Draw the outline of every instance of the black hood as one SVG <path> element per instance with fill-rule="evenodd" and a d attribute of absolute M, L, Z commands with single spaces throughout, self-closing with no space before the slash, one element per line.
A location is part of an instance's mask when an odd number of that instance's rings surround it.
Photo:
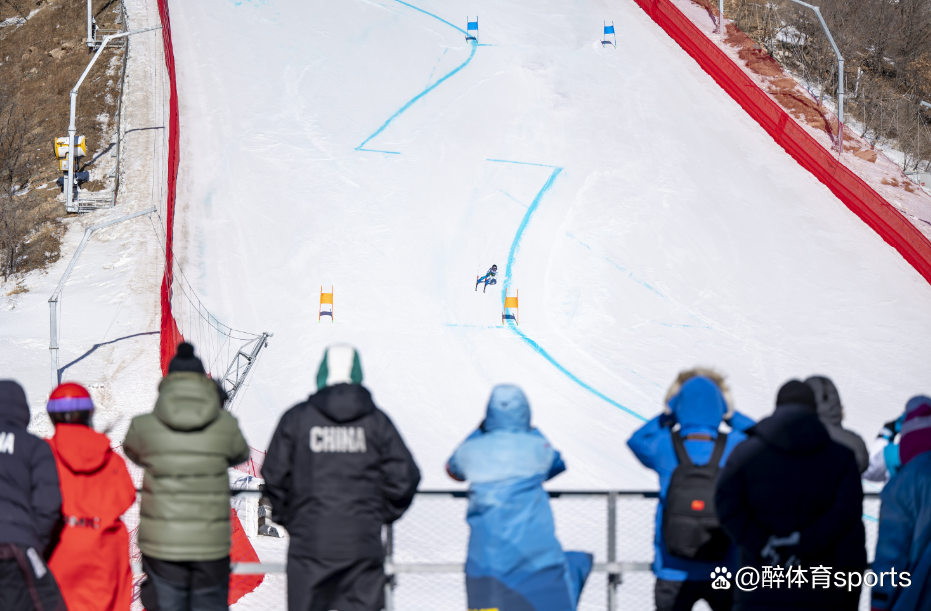
<path fill-rule="evenodd" d="M 10 380 L 0 380 L 0 421 L 7 422 L 18 425 L 24 428 L 28 426 L 30 418 L 30 412 L 24 390 L 17 382 Z"/>
<path fill-rule="evenodd" d="M 834 425 L 839 426 L 843 418 L 843 409 L 837 388 L 829 378 L 821 376 L 814 376 L 805 380 L 805 383 L 809 385 L 814 392 L 817 404 L 817 413 L 821 421 L 827 425 Z"/>
<path fill-rule="evenodd" d="M 356 420 L 371 413 L 376 409 L 369 391 L 361 385 L 355 384 L 342 383 L 332 386 L 326 387 L 310 397 L 309 401 L 331 420 L 342 423 Z"/>
<path fill-rule="evenodd" d="M 812 454 L 819 451 L 829 444 L 831 440 L 826 428 L 819 419 L 815 410 L 806 405 L 789 403 L 778 406 L 772 415 L 764 419 L 746 432 L 750 435 L 755 435 L 767 444 L 791 454 Z"/>

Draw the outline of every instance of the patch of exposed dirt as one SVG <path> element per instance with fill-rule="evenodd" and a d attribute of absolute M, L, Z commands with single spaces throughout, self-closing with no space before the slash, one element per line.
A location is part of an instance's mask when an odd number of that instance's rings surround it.
<path fill-rule="evenodd" d="M 727 23 L 726 28 L 725 42 L 730 46 L 738 50 L 738 55 L 752 71 L 763 76 L 772 77 L 781 77 L 785 80 L 786 75 L 780 65 L 754 41 L 747 35 L 731 23 Z M 796 85 L 793 80 L 792 86 Z"/>
<path fill-rule="evenodd" d="M 794 78 L 783 70 L 779 63 L 762 48 L 749 36 L 731 23 L 727 23 L 725 29 L 725 43 L 736 50 L 738 56 L 752 72 L 764 78 L 765 88 L 784 109 L 797 119 L 820 131 L 827 133 L 832 139 L 836 139 L 837 122 L 828 118 L 828 111 L 800 89 Z M 711 14 L 717 15 L 717 7 L 708 0 L 692 0 L 692 2 L 706 9 Z"/>
<path fill-rule="evenodd" d="M 86 0 L 20 0 L 14 3 L 0 1 L 0 23 L 12 17 L 23 23 L 0 28 L 0 82 L 9 85 L 16 100 L 28 109 L 33 130 L 41 145 L 35 153 L 40 170 L 30 179 L 29 217 L 34 225 L 25 247 L 26 263 L 16 271 L 23 272 L 39 268 L 58 259 L 63 227 L 58 220 L 66 215 L 63 204 L 55 200 L 60 192 L 54 182 L 61 176 L 53 147 L 54 138 L 66 136 L 69 117 L 69 93 L 92 57 L 86 44 Z M 76 120 L 78 134 L 86 137 L 87 156 L 79 160 L 78 171 L 92 169 L 108 152 L 115 124 L 122 66 L 122 49 L 104 51 L 82 85 L 78 97 Z M 94 17 L 101 29 L 119 30 L 119 0 L 93 0 Z M 112 179 L 86 185 L 91 191 L 112 188 Z M 101 122 L 101 115 L 110 118 Z"/>
<path fill-rule="evenodd" d="M 877 159 L 877 154 L 875 150 L 854 150 L 853 155 L 868 162 L 875 163 Z M 845 145 L 845 150 L 850 150 L 846 147 Z"/>
<path fill-rule="evenodd" d="M 913 188 L 912 183 L 908 180 L 903 180 L 900 182 L 897 178 L 893 177 L 889 177 L 881 179 L 881 183 L 885 185 L 895 187 L 899 187 L 903 188 L 906 192 L 911 193 L 916 193 L 915 189 Z"/>
<path fill-rule="evenodd" d="M 779 104 L 789 112 L 794 117 L 819 130 L 831 133 L 827 127 L 827 122 L 822 114 L 811 100 L 800 94 L 795 90 L 781 89 L 770 92 Z"/>

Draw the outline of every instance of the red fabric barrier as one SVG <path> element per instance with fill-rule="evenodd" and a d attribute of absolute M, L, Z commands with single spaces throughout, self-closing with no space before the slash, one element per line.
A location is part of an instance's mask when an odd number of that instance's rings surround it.
<path fill-rule="evenodd" d="M 157 0 L 162 29 L 165 59 L 170 82 L 168 157 L 168 177 L 167 181 L 165 267 L 161 289 L 160 360 L 163 375 L 167 374 L 167 367 L 176 350 L 177 345 L 183 338 L 171 311 L 171 293 L 173 281 L 173 229 L 176 195 L 176 187 L 179 163 L 179 110 L 169 13 L 168 0 Z M 231 509 L 232 545 L 230 555 L 232 562 L 259 562 L 259 558 L 244 532 L 235 510 Z M 231 605 L 256 588 L 264 579 L 264 575 L 231 575 L 228 603 Z"/>
<path fill-rule="evenodd" d="M 931 284 L 931 242 L 911 222 L 857 175 L 838 161 L 831 152 L 825 149 L 776 102 L 755 83 L 741 68 L 704 34 L 669 0 L 634 0 L 662 28 L 781 146 L 801 165 L 832 191 L 843 203 L 903 256 L 927 281 Z"/>
<path fill-rule="evenodd" d="M 251 544 L 242 527 L 235 510 L 231 508 L 230 515 L 232 536 L 230 557 L 233 562 L 242 562 L 257 563 L 261 561 Z M 228 604 L 232 605 L 245 595 L 255 590 L 263 581 L 264 575 L 255 575 L 233 574 L 230 578 Z"/>
<path fill-rule="evenodd" d="M 168 168 L 166 214 L 166 238 L 165 249 L 166 257 L 160 299 L 161 303 L 160 344 L 160 362 L 163 375 L 167 373 L 168 363 L 175 353 L 176 347 L 183 339 L 171 311 L 171 293 L 173 281 L 173 227 L 176 192 L 176 185 L 179 162 L 179 111 L 168 3 L 168 0 L 158 0 L 159 15 L 161 20 L 165 60 L 170 82 L 168 154 Z"/>

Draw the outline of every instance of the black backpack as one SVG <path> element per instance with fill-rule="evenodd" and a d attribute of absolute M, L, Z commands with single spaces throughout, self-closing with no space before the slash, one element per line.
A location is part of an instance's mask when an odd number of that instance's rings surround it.
<path fill-rule="evenodd" d="M 730 540 L 722 529 L 716 513 L 714 501 L 715 489 L 720 468 L 719 464 L 724 452 L 727 436 L 724 432 L 718 434 L 711 457 L 706 465 L 696 466 L 691 460 L 677 431 L 672 431 L 671 438 L 679 463 L 672 475 L 667 492 L 662 525 L 666 547 L 669 553 L 675 556 L 694 560 L 711 562 L 724 560 L 730 545 Z"/>

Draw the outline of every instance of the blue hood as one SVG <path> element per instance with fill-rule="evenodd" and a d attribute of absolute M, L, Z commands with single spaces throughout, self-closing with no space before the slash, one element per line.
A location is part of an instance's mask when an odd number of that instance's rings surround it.
<path fill-rule="evenodd" d="M 716 430 L 727 410 L 727 406 L 723 396 L 717 385 L 710 378 L 698 376 L 690 379 L 682 385 L 681 391 L 668 402 L 670 408 L 683 429 L 696 428 L 708 428 Z"/>
<path fill-rule="evenodd" d="M 523 392 L 519 387 L 512 385 L 498 385 L 493 390 L 487 408 L 486 418 L 482 426 L 482 431 L 489 432 L 499 430 L 522 431 L 529 431 L 531 418 L 529 405 Z"/>

